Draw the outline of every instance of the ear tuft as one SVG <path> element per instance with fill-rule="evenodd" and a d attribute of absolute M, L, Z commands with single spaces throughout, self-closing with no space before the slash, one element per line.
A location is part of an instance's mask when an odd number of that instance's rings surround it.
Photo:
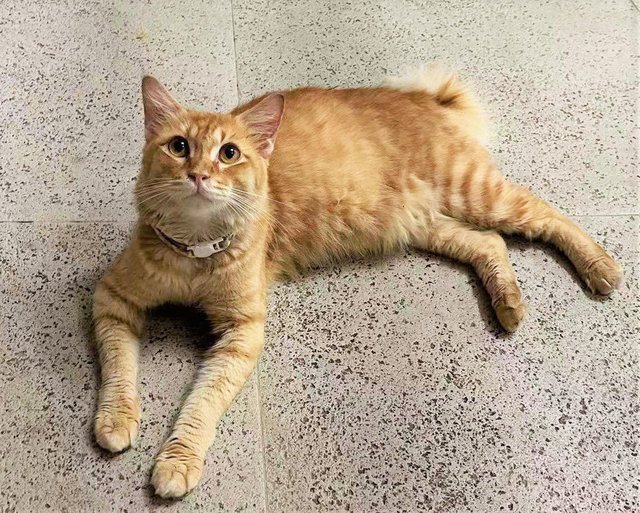
<path fill-rule="evenodd" d="M 148 141 L 156 136 L 161 126 L 167 119 L 183 110 L 180 105 L 156 79 L 150 76 L 144 76 L 142 83 L 142 91 L 145 120 L 145 136 Z"/>
<path fill-rule="evenodd" d="M 284 106 L 284 96 L 280 94 L 276 93 L 266 97 L 256 105 L 241 114 L 240 117 L 247 125 L 252 133 L 259 141 L 259 151 L 262 156 L 267 159 L 271 156 L 282 117 Z"/>

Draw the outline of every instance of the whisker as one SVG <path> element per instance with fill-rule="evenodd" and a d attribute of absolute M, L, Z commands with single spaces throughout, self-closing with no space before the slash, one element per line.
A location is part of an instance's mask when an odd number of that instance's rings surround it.
<path fill-rule="evenodd" d="M 284 205 L 287 205 L 288 203 L 280 201 L 268 196 L 249 192 L 244 190 L 233 187 L 229 187 L 230 190 L 241 195 L 250 196 L 258 198 L 266 198 L 270 201 Z"/>
<path fill-rule="evenodd" d="M 156 187 L 165 186 L 171 186 L 176 185 L 183 182 L 181 180 L 167 179 L 162 179 L 164 180 L 150 181 L 145 180 L 145 181 L 136 185 L 135 190 L 143 190 Z"/>
<path fill-rule="evenodd" d="M 156 185 L 151 185 L 144 187 L 140 187 L 135 189 L 136 193 L 140 194 L 157 191 L 164 190 L 175 189 L 174 184 L 158 184 Z"/>
<path fill-rule="evenodd" d="M 238 204 L 242 204 L 246 210 L 253 214 L 253 216 L 261 217 L 265 218 L 282 229 L 285 229 L 284 225 L 269 212 L 266 210 L 251 203 L 245 198 L 240 197 L 234 194 L 233 197 Z"/>
<path fill-rule="evenodd" d="M 151 194 L 151 193 L 141 197 L 140 195 L 137 199 L 141 202 L 149 202 L 159 197 L 169 197 L 171 193 L 168 191 L 161 191 Z"/>
<path fill-rule="evenodd" d="M 232 199 L 229 203 L 229 205 L 240 217 L 241 218 L 247 220 L 251 220 L 252 216 L 246 211 L 246 209 Z"/>
<path fill-rule="evenodd" d="M 152 201 L 153 200 L 157 200 L 157 198 L 163 198 L 170 195 L 169 191 L 161 191 L 153 195 L 145 197 L 140 199 L 141 203 L 148 203 Z"/>
<path fill-rule="evenodd" d="M 230 209 L 243 220 L 254 221 L 263 219 L 270 223 L 272 227 L 277 227 L 282 230 L 286 230 L 285 226 L 262 204 L 256 200 L 264 199 L 285 205 L 287 203 L 270 198 L 265 195 L 250 192 L 234 187 L 219 187 L 208 185 L 208 191 L 214 198 L 227 201 Z M 146 211 L 160 215 L 162 212 L 154 212 L 154 206 L 165 200 L 180 186 L 184 185 L 184 180 L 173 178 L 149 178 L 136 185 L 135 193 L 141 208 Z"/>
<path fill-rule="evenodd" d="M 143 189 L 156 187 L 163 186 L 172 186 L 180 183 L 182 182 L 172 181 L 163 181 L 147 183 L 138 184 L 135 189 Z"/>
<path fill-rule="evenodd" d="M 242 217 L 241 213 L 236 209 L 233 203 L 229 203 L 230 208 L 239 216 Z"/>
<path fill-rule="evenodd" d="M 251 219 L 245 209 L 239 205 L 232 202 L 229 203 L 230 206 L 241 218 L 246 219 Z"/>
<path fill-rule="evenodd" d="M 141 190 L 136 190 L 135 193 L 139 195 L 142 195 L 150 193 L 163 191 L 172 190 L 173 188 L 165 186 L 161 187 L 157 187 Z"/>
<path fill-rule="evenodd" d="M 147 183 L 160 182 L 164 181 L 168 182 L 177 181 L 175 182 L 182 181 L 182 179 L 180 178 L 168 177 L 161 177 L 157 178 L 146 178 L 142 180 L 142 183 Z"/>

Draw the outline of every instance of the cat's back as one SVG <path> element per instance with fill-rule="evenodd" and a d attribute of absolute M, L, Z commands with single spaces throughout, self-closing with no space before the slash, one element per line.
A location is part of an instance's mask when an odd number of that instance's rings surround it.
<path fill-rule="evenodd" d="M 393 140 L 397 140 L 402 132 L 424 128 L 425 116 L 434 116 L 436 122 L 438 117 L 437 106 L 431 95 L 423 91 L 406 93 L 395 89 L 382 88 L 328 89 L 310 87 L 306 87 L 282 92 L 285 98 L 285 106 L 280 135 L 287 136 L 290 129 L 301 130 L 315 139 L 333 136 L 345 140 L 353 140 L 374 138 L 383 134 Z M 287 139 L 279 141 L 286 143 Z"/>
<path fill-rule="evenodd" d="M 386 88 L 334 89 L 308 87 L 283 92 L 285 99 L 284 113 L 269 166 L 270 186 L 275 195 L 297 184 L 313 184 L 321 189 L 347 185 L 356 190 L 358 181 L 367 180 L 370 188 L 381 180 L 400 175 L 410 160 L 430 145 L 444 118 L 431 95 L 424 92 L 408 93 Z"/>
<path fill-rule="evenodd" d="M 425 181 L 430 164 L 429 149 L 442 121 L 439 107 L 427 92 L 405 93 L 387 88 L 361 89 L 335 89 L 303 88 L 280 93 L 285 97 L 284 113 L 269 166 L 269 187 L 274 217 L 277 221 L 272 256 L 286 267 L 304 267 L 338 254 L 352 254 L 391 246 L 397 242 L 397 234 L 403 230 L 399 225 L 406 214 L 404 206 L 409 192 L 416 189 L 416 179 Z M 425 198 L 419 200 L 426 205 Z"/>
<path fill-rule="evenodd" d="M 313 87 L 306 87 L 278 92 L 285 97 L 284 111 L 275 146 L 274 157 L 278 159 L 301 145 L 310 151 L 315 147 L 344 142 L 353 142 L 383 138 L 390 143 L 402 142 L 404 136 L 412 132 L 423 132 L 426 123 L 437 124 L 444 119 L 433 96 L 425 91 L 405 92 L 390 88 L 373 88 L 329 89 Z M 237 114 L 249 109 L 268 96 L 264 94 L 237 108 L 233 113 Z"/>

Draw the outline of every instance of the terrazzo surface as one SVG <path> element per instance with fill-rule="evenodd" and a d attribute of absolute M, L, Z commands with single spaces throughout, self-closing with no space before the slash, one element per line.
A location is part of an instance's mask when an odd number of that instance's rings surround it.
<path fill-rule="evenodd" d="M 4 50 L 0 59 L 0 339 L 0 512 L 184 511 L 298 513 L 325 512 L 638 512 L 638 348 L 640 313 L 638 159 L 638 10 L 631 1 L 505 2 L 340 1 L 127 2 L 25 1 L 0 2 L 0 32 Z M 418 252 L 310 271 L 296 281 L 276 285 L 270 293 L 267 343 L 259 367 L 222 420 L 199 487 L 180 502 L 156 499 L 148 482 L 154 457 L 169 431 L 196 370 L 199 353 L 209 340 L 205 318 L 186 308 L 164 307 L 151 314 L 140 357 L 142 424 L 136 448 L 116 456 L 106 455 L 92 440 L 91 423 L 97 397 L 98 375 L 90 321 L 92 286 L 125 245 L 133 222 L 132 182 L 138 170 L 143 133 L 139 87 L 142 74 L 152 73 L 191 107 L 222 111 L 265 91 L 309 84 L 333 87 L 373 85 L 404 66 L 442 61 L 472 80 L 496 127 L 490 146 L 503 172 L 569 214 L 620 262 L 626 273 L 622 287 L 609 301 L 591 297 L 563 255 L 548 247 L 510 239 L 508 248 L 529 310 L 521 328 L 509 337 L 500 330 L 478 278 L 465 265 Z"/>

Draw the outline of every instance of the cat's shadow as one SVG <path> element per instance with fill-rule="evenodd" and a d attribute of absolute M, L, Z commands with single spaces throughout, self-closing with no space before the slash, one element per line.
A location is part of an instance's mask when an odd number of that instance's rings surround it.
<path fill-rule="evenodd" d="M 211 326 L 209 320 L 204 312 L 195 306 L 168 303 L 158 307 L 150 311 L 147 318 L 147 330 L 145 336 L 145 345 L 154 344 L 159 338 L 159 331 L 167 326 L 174 326 L 179 327 L 184 330 L 180 338 L 187 340 L 191 350 L 200 353 L 213 345 L 217 339 L 212 333 Z"/>
<path fill-rule="evenodd" d="M 197 372 L 197 364 L 203 352 L 216 343 L 217 337 L 212 334 L 212 327 L 206 314 L 196 307 L 174 304 L 165 304 L 149 312 L 142 350 L 163 349 L 170 351 L 177 344 L 187 344 L 183 349 L 191 355 L 194 361 L 193 372 Z M 175 499 L 163 499 L 155 494 L 151 481 L 153 462 L 147 469 L 147 477 L 144 491 L 148 507 L 160 507 L 175 503 Z M 165 440 L 169 437 L 180 411 L 185 398 L 185 393 L 182 398 L 175 406 L 173 413 L 161 438 Z M 188 379 L 183 385 L 186 393 L 191 389 L 192 379 Z M 156 446 L 153 460 L 162 449 L 162 444 Z"/>
<path fill-rule="evenodd" d="M 536 250 L 542 252 L 547 256 L 549 261 L 554 261 L 564 270 L 566 274 L 583 293 L 589 299 L 601 302 L 606 301 L 608 297 L 593 293 L 579 275 L 576 269 L 566 255 L 554 246 L 549 243 L 538 241 L 530 241 L 524 238 L 516 236 L 503 236 L 508 248 L 512 254 L 517 253 L 522 253 L 526 254 Z M 518 270 L 516 268 L 516 278 L 518 274 Z"/>
<path fill-rule="evenodd" d="M 505 242 L 511 255 L 518 254 L 526 254 L 536 250 L 545 254 L 549 261 L 555 261 L 564 271 L 571 280 L 589 299 L 597 301 L 606 301 L 607 297 L 593 294 L 582 279 L 569 259 L 559 250 L 550 244 L 538 241 L 530 241 L 517 236 L 504 236 Z M 449 267 L 467 275 L 473 283 L 473 294 L 477 302 L 479 311 L 488 331 L 492 332 L 497 338 L 507 338 L 513 336 L 518 332 L 510 333 L 504 330 L 500 324 L 491 303 L 491 299 L 479 277 L 472 267 L 439 255 L 429 254 L 429 257 Z M 521 289 L 525 303 L 528 292 L 522 285 L 517 268 L 514 268 L 518 285 Z M 526 314 L 523 323 L 528 320 Z M 512 264 L 514 259 L 510 257 Z"/>

